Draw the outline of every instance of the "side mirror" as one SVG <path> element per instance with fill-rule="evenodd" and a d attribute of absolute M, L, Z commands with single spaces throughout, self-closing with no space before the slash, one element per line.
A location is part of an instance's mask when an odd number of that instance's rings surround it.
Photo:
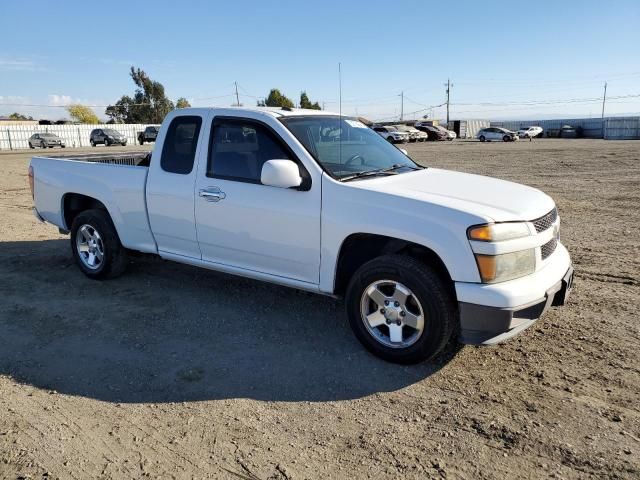
<path fill-rule="evenodd" d="M 264 185 L 282 188 L 289 188 L 298 187 L 302 184 L 302 179 L 300 175 L 298 165 L 291 160 L 279 159 L 269 160 L 263 164 L 261 175 L 261 183 Z"/>
<path fill-rule="evenodd" d="M 406 149 L 400 148 L 399 150 L 406 156 L 408 156 L 408 151 Z"/>

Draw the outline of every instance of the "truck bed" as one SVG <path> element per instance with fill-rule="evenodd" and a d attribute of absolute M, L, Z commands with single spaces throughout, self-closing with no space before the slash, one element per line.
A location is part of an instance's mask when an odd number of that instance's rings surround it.
<path fill-rule="evenodd" d="M 31 161 L 34 177 L 34 196 L 36 211 L 40 217 L 66 231 L 70 230 L 71 226 L 66 224 L 64 211 L 68 198 L 78 195 L 99 201 L 108 211 L 119 235 L 121 242 L 125 247 L 145 252 L 156 252 L 156 246 L 148 221 L 146 205 L 146 183 L 151 152 L 124 152 L 122 153 L 68 154 L 45 156 L 34 156 Z"/>

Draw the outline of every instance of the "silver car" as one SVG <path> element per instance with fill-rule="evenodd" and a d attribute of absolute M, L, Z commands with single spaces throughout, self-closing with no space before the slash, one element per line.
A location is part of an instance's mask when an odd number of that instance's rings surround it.
<path fill-rule="evenodd" d="M 56 135 L 51 133 L 36 133 L 29 138 L 28 143 L 30 148 L 33 149 L 37 147 L 44 148 L 52 148 L 55 146 L 62 148 L 66 147 L 65 141 Z"/>

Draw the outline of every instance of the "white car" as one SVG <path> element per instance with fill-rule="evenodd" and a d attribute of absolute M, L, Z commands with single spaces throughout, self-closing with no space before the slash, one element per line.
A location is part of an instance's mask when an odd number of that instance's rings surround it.
<path fill-rule="evenodd" d="M 490 344 L 504 341 L 529 327 L 550 307 L 564 304 L 572 286 L 573 270 L 568 252 L 559 240 L 560 221 L 554 200 L 537 189 L 502 180 L 419 165 L 358 120 L 316 110 L 253 108 L 188 108 L 171 111 L 162 124 L 151 156 L 145 152 L 32 157 L 28 173 L 37 218 L 57 226 L 62 233 L 70 233 L 70 250 L 80 270 L 90 279 L 107 279 L 123 273 L 129 263 L 128 252 L 139 251 L 189 265 L 257 279 L 334 297 L 344 297 L 349 323 L 358 339 L 373 353 L 392 362 L 410 363 L 432 358 L 440 352 L 455 333 L 463 344 Z M 238 329 L 252 328 L 252 322 L 265 320 L 246 318 Z M 104 290 L 88 286 L 97 297 Z M 238 301 L 252 292 L 238 292 Z M 215 292 L 210 292 L 210 302 L 216 303 Z M 288 302 L 278 290 L 279 302 Z"/>
<path fill-rule="evenodd" d="M 504 128 L 498 127 L 491 127 L 482 129 L 478 132 L 477 137 L 481 142 L 490 141 L 502 141 L 506 142 L 519 140 L 519 136 L 514 132 Z"/>
<path fill-rule="evenodd" d="M 424 141 L 428 140 L 428 135 L 424 132 L 422 132 L 414 127 L 406 125 L 394 125 L 393 127 L 400 132 L 404 132 L 409 134 L 409 141 L 412 142 Z"/>
<path fill-rule="evenodd" d="M 440 126 L 436 126 L 436 128 L 446 133 L 447 137 L 447 140 L 451 141 L 457 138 L 457 134 L 454 131 L 446 129 L 445 127 Z"/>
<path fill-rule="evenodd" d="M 374 126 L 373 129 L 376 132 L 383 138 L 392 143 L 405 143 L 410 141 L 410 134 L 407 132 L 399 131 L 396 127 L 392 126 Z"/>
<path fill-rule="evenodd" d="M 522 138 L 534 138 L 538 136 L 543 132 L 543 128 L 538 126 L 530 126 L 528 127 L 524 127 L 520 128 L 517 132 L 518 136 Z"/>

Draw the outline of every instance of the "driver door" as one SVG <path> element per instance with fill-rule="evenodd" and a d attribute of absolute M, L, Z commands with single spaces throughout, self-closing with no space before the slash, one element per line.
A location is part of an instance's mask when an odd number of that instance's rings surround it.
<path fill-rule="evenodd" d="M 313 286 L 319 284 L 320 243 L 321 181 L 312 182 L 308 172 L 278 132 L 285 129 L 274 120 L 272 125 L 256 119 L 241 117 L 224 117 L 216 116 L 209 121 L 210 139 L 208 151 L 201 152 L 195 195 L 195 209 L 198 240 L 204 261 L 305 282 Z M 302 178 L 307 177 L 306 187 L 298 188 L 279 188 L 260 184 L 262 164 L 271 159 L 288 159 L 298 163 Z"/>

